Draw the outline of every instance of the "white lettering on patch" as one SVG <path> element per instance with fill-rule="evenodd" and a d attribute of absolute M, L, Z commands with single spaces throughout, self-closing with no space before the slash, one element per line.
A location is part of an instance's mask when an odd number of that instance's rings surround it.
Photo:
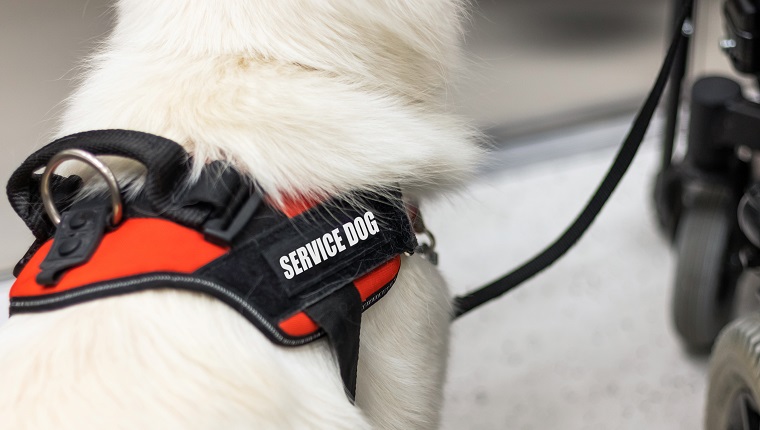
<path fill-rule="evenodd" d="M 362 216 L 342 225 L 342 234 L 340 228 L 336 228 L 284 255 L 278 259 L 283 270 L 283 275 L 289 280 L 331 258 L 351 247 L 373 236 L 379 232 L 379 228 L 373 213 L 368 211 Z M 343 244 L 344 238 L 349 247 Z"/>

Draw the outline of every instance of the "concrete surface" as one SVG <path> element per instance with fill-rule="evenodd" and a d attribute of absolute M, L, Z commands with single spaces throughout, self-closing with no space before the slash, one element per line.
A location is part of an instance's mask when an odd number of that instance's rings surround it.
<path fill-rule="evenodd" d="M 650 203 L 651 182 L 658 157 L 651 138 L 592 229 L 563 260 L 519 289 L 454 323 L 450 365 L 443 418 L 443 430 L 532 429 L 608 429 L 689 430 L 701 428 L 706 376 L 706 363 L 685 356 L 670 326 L 668 309 L 673 265 L 669 246 L 657 235 Z M 513 159 L 517 165 L 507 170 L 484 170 L 483 176 L 459 194 L 423 207 L 428 225 L 438 238 L 441 267 L 455 292 L 460 293 L 493 279 L 537 252 L 557 236 L 573 218 L 597 185 L 626 129 L 629 117 L 591 126 L 577 127 L 524 145 L 551 154 L 553 147 L 586 145 L 589 150 L 577 155 L 545 160 L 511 149 L 495 154 L 495 159 Z M 0 322 L 5 318 L 5 291 L 0 291 Z"/>
<path fill-rule="evenodd" d="M 650 139 L 610 202 L 586 236 L 554 267 L 497 301 L 455 322 L 443 429 L 678 429 L 701 429 L 706 379 L 706 362 L 688 357 L 682 350 L 669 321 L 669 303 L 674 264 L 669 247 L 656 231 L 649 195 L 658 154 Z M 614 155 L 610 148 L 500 172 L 481 178 L 460 195 L 424 208 L 427 223 L 439 240 L 441 267 L 455 292 L 461 293 L 494 279 L 544 248 L 569 224 L 595 188 Z M 592 140 L 600 126 L 565 135 L 564 142 Z M 620 128 L 616 142 L 621 141 L 625 128 Z M 614 131 L 616 123 L 603 125 Z"/>

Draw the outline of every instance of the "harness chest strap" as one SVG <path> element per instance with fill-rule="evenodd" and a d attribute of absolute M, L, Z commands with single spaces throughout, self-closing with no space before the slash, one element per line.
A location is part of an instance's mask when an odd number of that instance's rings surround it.
<path fill-rule="evenodd" d="M 292 201 L 278 208 L 259 197 L 251 211 L 251 195 L 244 199 L 238 197 L 220 198 L 219 183 L 205 190 L 202 179 L 197 190 L 187 193 L 207 205 L 213 199 L 216 208 L 196 222 L 146 215 L 165 212 L 140 198 L 126 207 L 126 221 L 103 235 L 91 256 L 81 264 L 66 268 L 52 277 L 41 276 L 45 263 L 58 258 L 64 238 L 57 237 L 68 229 L 59 227 L 54 240 L 38 234 L 38 243 L 23 263 L 10 293 L 10 314 L 49 310 L 99 298 L 156 288 L 174 288 L 205 293 L 225 302 L 255 325 L 273 342 L 287 346 L 303 345 L 327 334 L 337 357 L 348 394 L 353 399 L 356 380 L 360 314 L 385 294 L 392 286 L 401 264 L 400 253 L 413 252 L 416 242 L 398 192 L 353 196 L 349 199 L 335 199 L 316 205 L 303 201 Z M 16 209 L 31 219 L 44 219 L 30 208 L 40 208 L 31 178 L 21 189 L 17 186 L 9 189 L 9 194 L 29 193 L 28 204 Z M 236 230 L 228 242 L 210 234 L 203 226 L 236 224 Z M 64 212 L 62 225 L 75 219 L 78 211 L 86 211 L 99 202 L 84 202 Z M 96 224 L 91 218 L 83 224 L 79 218 L 78 229 L 86 229 Z M 225 209 L 224 222 L 216 223 L 219 209 Z M 219 170 L 206 176 L 219 179 Z M 239 214 L 244 212 L 248 219 L 241 221 Z"/>

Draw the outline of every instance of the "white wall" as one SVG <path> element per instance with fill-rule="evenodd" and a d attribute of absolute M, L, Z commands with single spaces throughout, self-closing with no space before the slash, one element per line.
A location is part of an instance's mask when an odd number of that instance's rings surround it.
<path fill-rule="evenodd" d="M 56 114 L 60 109 L 60 104 L 72 87 L 71 78 L 76 75 L 72 70 L 77 63 L 77 59 L 89 52 L 98 36 L 107 30 L 109 19 L 106 0 L 0 0 L 0 149 L 0 183 L 3 189 L 12 171 L 30 152 L 46 143 L 55 124 Z M 31 242 L 31 236 L 22 222 L 14 215 L 3 192 L 0 199 L 0 273 L 8 271 Z"/>

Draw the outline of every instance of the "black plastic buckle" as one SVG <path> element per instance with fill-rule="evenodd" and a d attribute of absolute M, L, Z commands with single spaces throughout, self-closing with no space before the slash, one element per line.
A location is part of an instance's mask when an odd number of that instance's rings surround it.
<path fill-rule="evenodd" d="M 110 214 L 109 207 L 105 205 L 91 207 L 73 208 L 64 213 L 55 233 L 50 251 L 40 265 L 41 272 L 37 275 L 36 280 L 39 284 L 49 287 L 55 286 L 66 271 L 86 263 L 92 256 L 99 245 L 108 226 L 108 221 Z"/>
<path fill-rule="evenodd" d="M 261 205 L 263 201 L 263 196 L 256 186 L 252 192 L 246 187 L 241 187 L 240 191 L 236 193 L 227 209 L 219 216 L 206 221 L 203 226 L 203 233 L 206 240 L 217 245 L 230 246 L 233 240 L 248 223 Z"/>

